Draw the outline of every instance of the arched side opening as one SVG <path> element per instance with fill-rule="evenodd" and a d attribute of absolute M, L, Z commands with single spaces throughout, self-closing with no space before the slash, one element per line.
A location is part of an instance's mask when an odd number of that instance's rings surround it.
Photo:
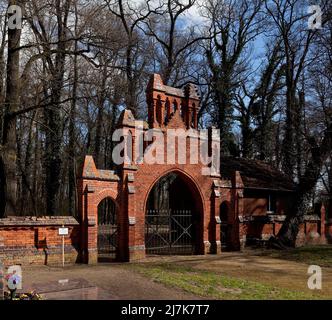
<path fill-rule="evenodd" d="M 98 206 L 98 236 L 97 240 L 98 252 L 98 262 L 108 262 L 116 260 L 118 255 L 118 225 L 116 207 L 115 203 L 112 198 L 108 197 L 100 202 Z"/>
<path fill-rule="evenodd" d="M 229 208 L 229 202 L 227 201 L 225 201 L 221 203 L 220 208 L 220 218 L 221 222 L 220 229 L 220 237 L 221 245 L 222 249 L 227 249 L 229 244 L 230 236 L 230 229 L 231 227 L 229 223 L 228 224 Z"/>
<path fill-rule="evenodd" d="M 171 172 L 158 180 L 154 185 L 149 194 L 146 205 L 145 232 L 145 245 L 147 254 L 200 254 L 202 250 L 203 238 L 203 206 L 201 196 L 193 182 L 188 178 L 178 172 Z"/>

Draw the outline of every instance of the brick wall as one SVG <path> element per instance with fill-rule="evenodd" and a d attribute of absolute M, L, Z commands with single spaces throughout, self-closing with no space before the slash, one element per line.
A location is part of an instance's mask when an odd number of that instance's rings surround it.
<path fill-rule="evenodd" d="M 62 237 L 58 235 L 58 228 L 63 225 L 69 229 L 69 235 L 65 237 L 65 263 L 72 263 L 78 262 L 80 258 L 80 225 L 78 221 L 72 217 L 45 217 L 41 218 L 31 217 L 13 217 L 5 219 L 0 219 L 0 257 L 5 265 L 20 264 L 24 265 L 33 264 L 43 264 L 47 265 L 60 264 L 62 261 Z"/>
<path fill-rule="evenodd" d="M 267 240 L 272 236 L 277 235 L 286 217 L 281 215 L 273 215 L 269 216 L 239 216 L 240 224 L 240 237 L 245 239 L 249 243 L 254 243 L 250 240 L 257 239 Z M 328 222 L 316 215 L 309 215 L 304 217 L 304 223 L 300 225 L 299 232 L 297 238 L 296 245 L 299 246 L 311 244 L 325 244 L 330 242 L 332 231 L 332 225 Z"/>

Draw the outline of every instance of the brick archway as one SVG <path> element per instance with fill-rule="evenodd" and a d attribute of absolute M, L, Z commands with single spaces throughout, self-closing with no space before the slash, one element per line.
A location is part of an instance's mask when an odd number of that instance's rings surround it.
<path fill-rule="evenodd" d="M 109 198 L 114 202 L 117 210 L 118 210 L 119 207 L 116 200 L 117 196 L 117 192 L 115 190 L 111 189 L 104 189 L 97 194 L 93 196 L 93 200 L 92 198 L 93 203 L 96 203 L 97 208 L 98 206 L 104 199 Z"/>
<path fill-rule="evenodd" d="M 88 183 L 83 183 L 85 186 L 84 190 L 80 196 L 81 200 L 81 218 L 82 222 L 81 227 L 82 231 L 81 240 L 81 249 L 82 261 L 86 263 L 96 263 L 98 260 L 98 227 L 99 223 L 98 218 L 98 207 L 102 201 L 108 198 L 112 200 L 115 206 L 115 210 L 118 217 L 120 212 L 120 207 L 117 200 L 117 192 L 113 189 L 107 187 L 103 181 L 95 181 L 94 185 L 98 185 L 98 188 L 94 189 Z M 99 188 L 101 191 L 97 192 Z"/>
<path fill-rule="evenodd" d="M 190 163 L 191 145 L 192 138 L 199 148 L 204 140 L 210 148 L 218 142 L 210 130 L 208 135 L 199 135 L 197 117 L 199 109 L 199 97 L 194 84 L 188 84 L 180 88 L 171 88 L 162 83 L 160 76 L 152 75 L 147 90 L 148 116 L 148 122 L 137 121 L 130 110 L 123 110 L 117 125 L 123 136 L 132 148 L 128 159 L 116 167 L 116 172 L 109 170 L 98 170 L 91 156 L 86 157 L 83 168 L 83 174 L 79 183 L 82 221 L 82 249 L 86 262 L 93 263 L 97 261 L 97 236 L 98 230 L 97 207 L 104 197 L 111 197 L 116 203 L 119 215 L 119 260 L 126 261 L 140 259 L 146 256 L 145 240 L 146 210 L 147 199 L 154 185 L 164 176 L 172 172 L 177 174 L 183 182 L 182 186 L 191 197 L 187 202 L 196 205 L 189 208 L 196 216 L 199 221 L 195 236 L 198 243 L 196 253 L 216 253 L 219 239 L 219 231 L 216 221 L 220 194 L 218 184 L 219 175 L 209 170 L 209 166 L 200 162 Z M 141 133 L 145 134 L 150 130 L 160 130 L 164 139 L 164 156 L 167 151 L 167 142 L 169 137 L 173 138 L 173 134 L 169 134 L 169 129 L 178 129 L 186 135 L 184 156 L 187 162 L 153 163 L 134 161 L 138 157 L 136 146 L 141 140 Z M 179 158 L 180 136 L 174 142 L 174 152 L 175 160 Z M 183 201 L 178 205 L 174 197 L 173 206 L 176 210 L 183 205 Z M 143 148 L 145 152 L 149 144 L 144 141 Z M 181 190 L 178 184 L 176 189 Z"/>
<path fill-rule="evenodd" d="M 203 230 L 204 212 L 204 203 L 202 193 L 194 178 L 184 171 L 179 169 L 171 169 L 164 172 L 156 178 L 150 186 L 145 196 L 144 213 L 145 211 L 145 245 L 146 253 L 163 254 L 204 254 Z M 177 206 L 172 203 L 168 203 L 168 208 L 151 209 L 150 197 L 153 196 L 153 191 L 159 182 L 164 183 L 162 179 L 173 178 L 175 182 L 180 183 L 181 189 L 176 189 L 172 196 L 172 188 L 177 188 L 172 184 L 168 186 L 168 202 L 172 197 L 176 197 Z M 182 205 L 178 205 L 182 197 Z"/>
<path fill-rule="evenodd" d="M 109 190 L 106 190 L 95 197 L 98 201 L 102 196 L 102 199 L 97 206 L 97 242 L 98 258 L 98 262 L 107 262 L 116 261 L 119 257 L 119 231 L 118 214 L 119 210 L 118 206 L 114 198 L 110 195 Z M 105 194 L 109 194 L 105 197 L 104 196 Z"/>
<path fill-rule="evenodd" d="M 181 176 L 188 184 L 188 186 L 192 186 L 193 190 L 199 194 L 200 200 L 202 204 L 202 209 L 204 213 L 205 208 L 205 204 L 203 200 L 204 198 L 203 194 L 198 184 L 193 176 L 192 176 L 187 172 L 181 169 L 177 168 L 172 168 L 165 171 L 158 175 L 150 185 L 145 195 L 144 202 L 144 211 L 146 211 L 146 206 L 147 200 L 152 189 L 155 184 L 163 177 L 171 173 L 175 173 Z"/>
<path fill-rule="evenodd" d="M 113 171 L 98 170 L 96 167 L 92 156 L 86 156 L 83 167 L 83 173 L 78 186 L 79 204 L 79 208 L 81 215 L 81 260 L 86 263 L 96 263 L 98 260 L 98 206 L 104 199 L 109 198 L 114 202 L 117 214 L 121 215 L 121 207 L 118 198 L 119 197 L 118 188 L 119 177 L 115 175 Z"/>

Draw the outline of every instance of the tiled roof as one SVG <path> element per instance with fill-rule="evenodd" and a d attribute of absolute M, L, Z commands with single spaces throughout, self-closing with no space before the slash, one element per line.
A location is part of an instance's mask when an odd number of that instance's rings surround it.
<path fill-rule="evenodd" d="M 231 177 L 234 171 L 239 171 L 245 188 L 262 189 L 267 189 L 281 191 L 294 191 L 297 185 L 286 175 L 282 172 L 268 164 L 262 161 L 245 159 L 242 158 L 228 157 L 225 156 L 221 158 L 221 175 L 227 177 Z"/>

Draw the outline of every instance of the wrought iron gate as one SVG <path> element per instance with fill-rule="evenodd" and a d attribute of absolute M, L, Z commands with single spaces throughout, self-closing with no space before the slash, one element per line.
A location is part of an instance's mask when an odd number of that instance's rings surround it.
<path fill-rule="evenodd" d="M 113 260 L 116 258 L 118 238 L 118 224 L 117 226 L 115 207 L 109 208 L 110 204 L 108 203 L 98 213 L 98 257 L 99 261 L 106 261 Z"/>
<path fill-rule="evenodd" d="M 146 252 L 149 254 L 194 254 L 194 228 L 191 210 L 147 210 L 145 228 L 145 240 Z"/>

